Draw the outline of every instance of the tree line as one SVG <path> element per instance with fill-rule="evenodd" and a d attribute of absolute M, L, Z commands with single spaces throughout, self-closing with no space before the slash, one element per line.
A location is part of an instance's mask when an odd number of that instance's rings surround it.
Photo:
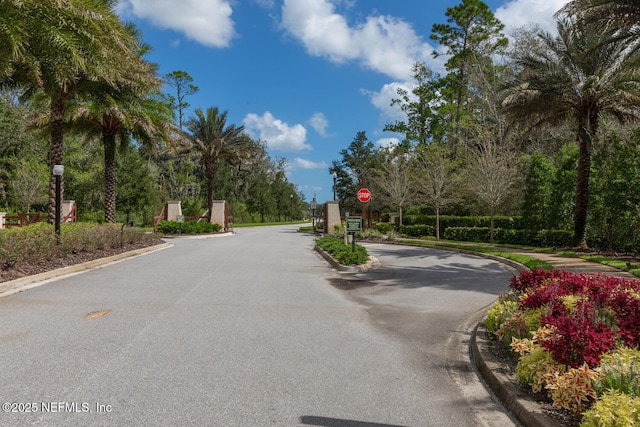
<path fill-rule="evenodd" d="M 399 90 L 392 103 L 403 112 L 404 119 L 386 125 L 385 130 L 402 136 L 396 146 L 379 148 L 368 139 L 365 131 L 359 132 L 329 169 L 336 177 L 338 197 L 345 211 L 361 209 L 354 199 L 358 186 L 371 186 L 375 196 L 368 208 L 377 215 L 391 210 L 406 213 L 521 215 L 530 228 L 573 229 L 575 246 L 597 245 L 612 248 L 637 248 L 639 169 L 637 121 L 640 113 L 638 5 L 632 0 L 573 0 L 557 13 L 557 36 L 533 27 L 522 28 L 506 38 L 503 25 L 482 0 L 464 0 L 446 11 L 446 22 L 432 26 L 431 39 L 439 45 L 433 56 L 447 54 L 445 73 L 439 75 L 422 63 L 414 64 L 412 85 Z M 135 220 L 148 225 L 167 200 L 182 200 L 185 215 L 201 215 L 214 198 L 230 201 L 236 221 L 263 221 L 305 216 L 309 210 L 302 194 L 286 177 L 286 159 L 270 157 L 263 142 L 252 140 L 240 126 L 227 122 L 227 112 L 219 107 L 198 108 L 187 118 L 188 98 L 199 90 L 187 72 L 179 70 L 162 76 L 144 56 L 149 49 L 134 26 L 121 22 L 114 12 L 115 0 L 4 0 L 0 5 L 4 25 L 0 26 L 0 204 L 8 211 L 47 209 L 51 220 L 55 213 L 55 181 L 52 171 L 54 164 L 65 164 L 63 190 L 77 201 L 81 219 L 111 222 Z"/>
<path fill-rule="evenodd" d="M 384 129 L 402 135 L 398 144 L 378 148 L 361 131 L 328 170 L 336 174 L 339 198 L 348 211 L 363 210 L 354 199 L 358 186 L 372 187 L 375 200 L 364 209 L 365 214 L 396 210 L 400 215 L 408 213 L 506 215 L 521 215 L 527 228 L 573 230 L 575 247 L 591 246 L 620 250 L 640 250 L 638 198 L 640 187 L 640 132 L 637 127 L 640 116 L 640 40 L 639 36 L 640 8 L 635 0 L 573 0 L 556 13 L 557 35 L 552 35 L 536 27 L 519 28 L 509 39 L 503 34 L 504 26 L 481 0 L 465 0 L 446 11 L 447 23 L 433 25 L 431 39 L 439 44 L 433 55 L 448 54 L 444 75 L 437 74 L 422 63 L 414 64 L 412 86 L 400 89 L 392 103 L 404 113 L 405 119 L 388 124 Z"/>
<path fill-rule="evenodd" d="M 303 215 L 303 196 L 285 175 L 286 160 L 270 158 L 262 142 L 250 139 L 242 127 L 227 122 L 227 112 L 214 107 L 196 109 L 192 117 L 185 117 L 189 96 L 198 90 L 188 73 L 180 70 L 160 76 L 155 65 L 144 58 L 150 48 L 133 25 L 123 23 L 115 13 L 116 0 L 8 0 L 0 3 L 0 15 L 4 21 L 0 28 L 0 202 L 7 211 L 48 210 L 50 223 L 55 215 L 55 188 L 54 165 L 64 164 L 63 191 L 77 201 L 81 219 L 111 222 L 134 219 L 148 225 L 168 199 L 182 199 L 186 215 L 202 215 L 216 198 L 229 200 L 239 221 L 264 220 Z M 165 93 L 165 87 L 172 88 L 173 94 Z"/>

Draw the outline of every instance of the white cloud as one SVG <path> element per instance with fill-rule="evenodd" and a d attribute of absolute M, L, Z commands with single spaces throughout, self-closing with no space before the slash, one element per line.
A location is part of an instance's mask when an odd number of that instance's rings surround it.
<path fill-rule="evenodd" d="M 293 159 L 289 165 L 289 170 L 298 170 L 302 169 L 306 170 L 313 169 L 327 169 L 328 165 L 325 161 L 315 162 L 297 157 Z"/>
<path fill-rule="evenodd" d="M 182 33 L 188 38 L 209 47 L 228 47 L 235 35 L 234 24 L 231 18 L 233 11 L 229 0 L 183 0 L 179 1 L 171 0 L 120 0 L 117 10 L 122 15 L 130 14 L 142 19 L 147 19 L 154 25 L 159 27 L 173 30 Z"/>
<path fill-rule="evenodd" d="M 406 79 L 410 77 L 412 65 L 417 61 L 434 64 L 431 54 L 433 48 L 420 37 L 409 23 L 390 16 L 368 16 L 364 22 L 351 27 L 345 17 L 335 12 L 335 5 L 329 0 L 284 0 L 282 11 L 282 26 L 292 35 L 301 41 L 311 55 L 325 57 L 334 62 L 341 63 L 358 60 L 363 66 L 397 79 Z"/>
<path fill-rule="evenodd" d="M 400 144 L 400 139 L 398 138 L 391 137 L 387 138 L 381 138 L 376 141 L 375 144 L 380 147 L 391 147 L 396 146 Z"/>
<path fill-rule="evenodd" d="M 329 125 L 328 121 L 322 112 L 317 112 L 319 113 L 314 113 L 312 117 L 310 118 L 309 123 L 314 130 L 322 137 L 328 137 L 329 135 L 326 130 Z"/>
<path fill-rule="evenodd" d="M 261 116 L 251 113 L 244 118 L 243 123 L 247 132 L 253 137 L 265 142 L 270 149 L 287 152 L 307 150 L 313 149 L 310 145 L 306 144 L 306 128 L 300 124 L 291 126 L 274 117 L 268 110 Z"/>
<path fill-rule="evenodd" d="M 398 89 L 402 89 L 406 90 L 410 93 L 414 86 L 410 83 L 406 82 L 393 82 L 384 85 L 379 92 L 371 91 L 364 91 L 370 98 L 372 105 L 381 111 L 381 119 L 386 122 L 392 122 L 398 120 L 406 120 L 406 116 L 398 106 L 392 106 L 391 103 L 393 99 L 399 98 Z"/>
<path fill-rule="evenodd" d="M 505 34 L 509 35 L 515 28 L 537 24 L 544 30 L 552 33 L 556 33 L 556 20 L 553 15 L 563 6 L 569 1 L 567 0 L 511 0 L 496 10 L 495 15 L 501 22 L 505 24 Z"/>

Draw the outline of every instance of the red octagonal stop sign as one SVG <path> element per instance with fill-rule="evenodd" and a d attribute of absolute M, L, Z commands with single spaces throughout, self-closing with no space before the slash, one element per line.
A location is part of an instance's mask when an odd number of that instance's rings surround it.
<path fill-rule="evenodd" d="M 357 196 L 359 201 L 363 203 L 367 203 L 371 198 L 371 191 L 366 188 L 361 188 L 358 192 Z"/>

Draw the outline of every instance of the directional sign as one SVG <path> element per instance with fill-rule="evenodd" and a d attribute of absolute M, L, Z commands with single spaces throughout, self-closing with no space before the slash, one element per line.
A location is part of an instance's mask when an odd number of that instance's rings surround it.
<path fill-rule="evenodd" d="M 357 196 L 359 201 L 363 203 L 367 203 L 371 198 L 371 191 L 366 188 L 361 188 L 358 192 Z"/>
<path fill-rule="evenodd" d="M 346 218 L 346 231 L 349 233 L 353 233 L 362 231 L 362 218 L 358 216 L 351 216 Z"/>

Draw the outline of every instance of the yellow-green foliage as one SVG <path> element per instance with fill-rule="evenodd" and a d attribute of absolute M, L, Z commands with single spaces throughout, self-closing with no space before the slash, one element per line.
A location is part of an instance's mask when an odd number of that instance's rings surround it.
<path fill-rule="evenodd" d="M 515 370 L 515 376 L 518 381 L 528 384 L 533 384 L 536 376 L 535 372 L 541 372 L 542 363 L 546 364 L 553 361 L 551 354 L 542 347 L 536 345 L 527 353 L 521 356 Z"/>
<path fill-rule="evenodd" d="M 582 420 L 581 427 L 632 427 L 640 425 L 640 398 L 630 396 L 615 390 L 610 390 L 603 395 L 598 402 L 585 412 Z"/>
<path fill-rule="evenodd" d="M 490 332 L 497 332 L 505 321 L 511 317 L 514 313 L 518 312 L 518 303 L 515 301 L 507 300 L 500 298 L 487 313 L 487 316 L 485 320 L 485 325 Z"/>
<path fill-rule="evenodd" d="M 553 401 L 553 405 L 557 407 L 566 409 L 577 415 L 584 410 L 585 406 L 593 399 L 597 398 L 596 393 L 593 388 L 593 384 L 597 377 L 597 373 L 585 363 L 577 368 L 570 368 L 565 372 L 562 373 L 556 372 L 554 376 L 548 379 L 545 388 L 549 390 L 549 395 Z"/>
<path fill-rule="evenodd" d="M 535 331 L 539 329 L 541 325 L 541 316 L 545 313 L 546 309 L 545 307 L 541 307 L 537 309 L 528 309 L 524 310 L 523 314 L 525 323 L 528 331 Z"/>
<path fill-rule="evenodd" d="M 614 389 L 634 397 L 640 397 L 640 350 L 626 347 L 621 347 L 608 354 L 603 355 L 598 370 L 600 375 L 595 384 L 595 388 L 599 395 L 607 390 Z"/>

